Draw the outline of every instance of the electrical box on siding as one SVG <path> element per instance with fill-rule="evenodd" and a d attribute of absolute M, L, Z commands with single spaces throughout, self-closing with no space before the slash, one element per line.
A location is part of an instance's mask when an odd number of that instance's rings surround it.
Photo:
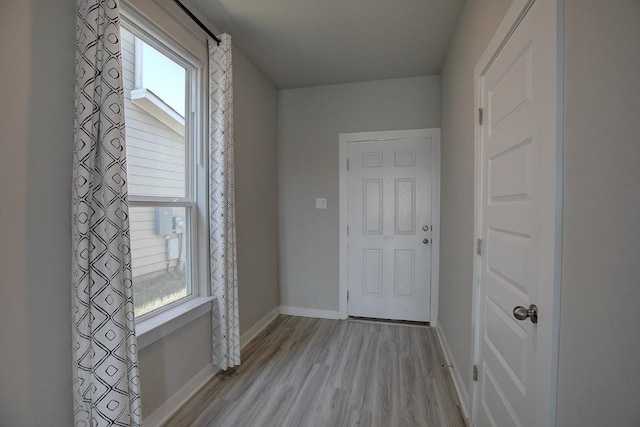
<path fill-rule="evenodd" d="M 156 226 L 155 233 L 158 235 L 168 235 L 173 233 L 173 217 L 172 208 L 168 207 L 157 207 L 156 210 Z"/>
<path fill-rule="evenodd" d="M 176 236 L 172 238 L 167 238 L 166 241 L 166 255 L 167 261 L 177 259 L 179 258 L 179 240 Z"/>

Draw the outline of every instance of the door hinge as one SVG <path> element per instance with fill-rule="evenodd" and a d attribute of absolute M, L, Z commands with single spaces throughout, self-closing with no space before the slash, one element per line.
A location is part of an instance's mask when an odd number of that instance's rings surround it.
<path fill-rule="evenodd" d="M 350 161 L 348 158 L 346 164 L 347 172 L 350 168 Z"/>
<path fill-rule="evenodd" d="M 349 290 L 347 290 L 347 303 L 349 301 L 350 295 Z"/>
<path fill-rule="evenodd" d="M 478 367 L 477 365 L 473 365 L 473 381 L 478 381 Z"/>
<path fill-rule="evenodd" d="M 477 255 L 482 255 L 482 243 L 483 243 L 482 239 L 478 238 L 477 241 L 477 246 L 476 251 Z"/>
<path fill-rule="evenodd" d="M 483 108 L 479 108 L 478 111 L 478 119 L 479 125 L 483 125 Z"/>
<path fill-rule="evenodd" d="M 349 234 L 349 226 L 347 226 L 347 237 Z"/>

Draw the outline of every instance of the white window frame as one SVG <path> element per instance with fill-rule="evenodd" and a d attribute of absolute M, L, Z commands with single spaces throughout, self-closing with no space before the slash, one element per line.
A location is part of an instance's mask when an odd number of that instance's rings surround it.
<path fill-rule="evenodd" d="M 186 82 L 185 135 L 185 174 L 185 197 L 129 196 L 129 207 L 150 206 L 162 206 L 185 207 L 188 217 L 189 236 L 187 242 L 188 257 L 190 261 L 188 276 L 192 294 L 136 318 L 136 329 L 139 349 L 163 337 L 211 309 L 211 299 L 208 284 L 209 276 L 208 249 L 207 167 L 208 163 L 206 154 L 207 122 L 207 77 L 205 48 L 199 53 L 195 53 L 136 9 L 123 2 L 121 6 L 121 25 L 136 36 L 166 56 L 187 69 Z M 138 75 L 135 78 L 137 90 Z"/>

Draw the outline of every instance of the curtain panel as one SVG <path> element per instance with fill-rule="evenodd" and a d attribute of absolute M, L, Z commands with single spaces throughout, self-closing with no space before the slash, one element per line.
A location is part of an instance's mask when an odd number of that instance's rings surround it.
<path fill-rule="evenodd" d="M 213 297 L 212 322 L 213 329 L 212 350 L 212 363 L 222 369 L 226 369 L 240 364 L 240 349 L 238 307 L 238 292 L 236 242 L 234 168 L 233 119 L 233 92 L 231 38 L 228 34 L 222 34 L 220 46 L 211 38 L 208 43 L 209 55 L 209 205 L 211 293 Z"/>
<path fill-rule="evenodd" d="M 127 194 L 124 128 L 124 105 L 120 43 L 119 0 L 78 0 L 77 16 L 74 138 L 72 196 L 72 340 L 74 426 L 142 426 L 142 417 L 135 331 Z"/>

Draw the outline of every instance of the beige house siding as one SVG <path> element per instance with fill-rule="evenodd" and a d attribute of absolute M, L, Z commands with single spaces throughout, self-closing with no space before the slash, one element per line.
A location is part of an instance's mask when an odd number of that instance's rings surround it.
<path fill-rule="evenodd" d="M 131 101 L 131 92 L 135 87 L 135 35 L 122 28 L 122 51 L 126 122 L 128 177 L 129 195 L 176 196 L 183 192 L 185 187 L 185 157 L 184 138 Z M 132 247 L 132 265 L 134 277 L 165 270 L 178 265 L 178 260 L 166 261 L 166 236 L 156 234 L 156 207 L 135 207 L 130 210 L 130 220 Z M 173 234 L 168 237 L 177 236 Z"/>

